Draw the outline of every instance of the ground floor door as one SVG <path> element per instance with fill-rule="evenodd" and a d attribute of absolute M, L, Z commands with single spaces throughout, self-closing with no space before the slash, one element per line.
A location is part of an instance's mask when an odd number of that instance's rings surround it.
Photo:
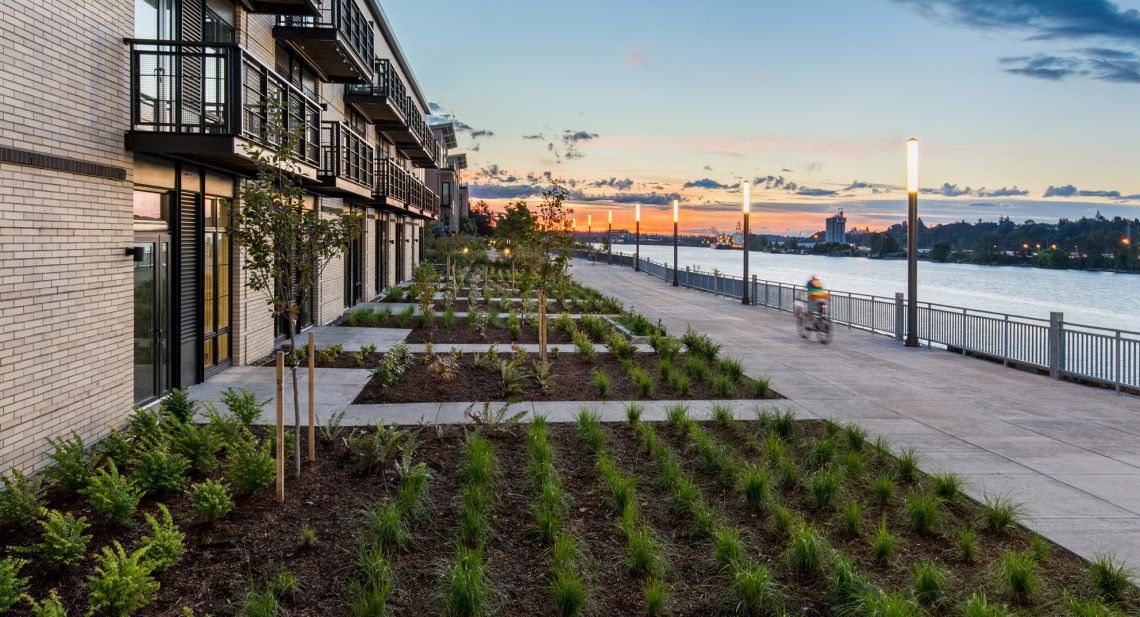
<path fill-rule="evenodd" d="M 395 278 L 395 282 L 399 283 L 405 280 L 405 276 L 404 272 L 406 255 L 406 246 L 407 240 L 405 230 L 405 226 L 403 222 L 396 222 L 395 253 L 395 263 L 396 269 Z"/>
<path fill-rule="evenodd" d="M 387 273 L 388 259 L 387 253 L 388 249 L 388 238 L 386 221 L 380 220 L 375 220 L 375 282 L 377 293 L 383 291 L 388 285 L 388 277 Z"/>
<path fill-rule="evenodd" d="M 135 236 L 134 290 L 134 399 L 137 404 L 144 404 L 163 395 L 170 387 L 170 266 L 170 236 L 163 234 L 141 234 Z"/>
<path fill-rule="evenodd" d="M 349 242 L 345 256 L 344 287 L 344 304 L 346 308 L 352 307 L 363 300 L 364 290 L 363 276 L 364 272 L 363 264 L 364 260 L 363 250 L 364 244 L 362 232 Z"/>

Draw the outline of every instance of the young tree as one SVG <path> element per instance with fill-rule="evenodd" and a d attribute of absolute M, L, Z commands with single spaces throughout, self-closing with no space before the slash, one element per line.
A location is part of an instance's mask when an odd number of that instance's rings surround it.
<path fill-rule="evenodd" d="M 347 211 L 331 217 L 322 216 L 319 209 L 306 207 L 305 194 L 298 177 L 299 167 L 292 157 L 299 147 L 300 135 L 283 129 L 280 109 L 272 108 L 267 126 L 268 134 L 279 137 L 278 143 L 270 146 L 248 145 L 245 150 L 256 165 L 256 176 L 243 184 L 241 192 L 242 205 L 234 210 L 232 235 L 243 252 L 248 289 L 265 294 L 267 304 L 274 319 L 284 316 L 288 321 L 288 335 L 292 349 L 297 350 L 297 336 L 301 309 L 312 297 L 314 287 L 330 259 L 346 250 L 347 244 L 361 232 L 361 218 Z M 299 477 L 301 470 L 301 421 L 297 375 L 298 357 L 290 360 L 294 405 L 294 438 L 295 475 Z"/>
<path fill-rule="evenodd" d="M 567 191 L 555 182 L 549 190 L 545 191 L 537 213 L 531 217 L 531 227 L 529 233 L 523 234 L 519 246 L 528 288 L 538 290 L 538 314 L 539 352 L 541 360 L 548 361 L 547 338 L 547 298 L 568 283 L 568 267 L 571 256 L 572 241 L 571 216 L 574 210 L 564 207 Z M 526 204 L 520 204 L 524 209 Z"/>

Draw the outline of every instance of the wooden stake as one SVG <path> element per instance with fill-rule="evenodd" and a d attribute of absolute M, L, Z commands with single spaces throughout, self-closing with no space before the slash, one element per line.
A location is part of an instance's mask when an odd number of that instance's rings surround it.
<path fill-rule="evenodd" d="M 278 504 L 283 503 L 284 499 L 285 480 L 284 419 L 284 363 L 285 355 L 283 351 L 278 351 L 276 366 L 276 497 Z"/>
<path fill-rule="evenodd" d="M 316 461 L 315 434 L 315 359 L 316 355 L 315 348 L 315 333 L 311 330 L 308 334 L 308 366 L 309 370 L 308 389 L 309 424 L 308 441 L 308 454 L 310 463 Z"/>

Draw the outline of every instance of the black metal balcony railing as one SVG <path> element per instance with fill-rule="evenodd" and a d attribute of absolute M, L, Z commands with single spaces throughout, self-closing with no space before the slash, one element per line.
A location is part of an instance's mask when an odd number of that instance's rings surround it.
<path fill-rule="evenodd" d="M 389 159 L 380 159 L 377 166 L 377 178 L 375 194 L 378 199 L 390 198 L 400 201 L 410 210 L 419 210 L 421 214 L 427 215 L 433 218 L 437 218 L 439 213 L 439 199 L 436 194 Z"/>
<path fill-rule="evenodd" d="M 235 44 L 213 43 L 209 44 L 146 40 L 131 40 L 131 131 L 195 135 L 227 135 L 240 137 L 269 146 L 279 145 L 286 134 L 270 127 L 269 118 L 274 109 L 279 110 L 283 131 L 298 135 L 295 159 L 316 166 L 320 163 L 320 107 L 299 88 L 278 75 Z"/>
<path fill-rule="evenodd" d="M 358 95 L 384 97 L 391 99 L 394 108 L 405 118 L 407 117 L 406 101 L 407 97 L 405 87 L 397 72 L 388 59 L 375 59 L 373 65 L 373 74 L 370 82 L 362 84 L 348 84 L 345 91 L 349 95 Z"/>
<path fill-rule="evenodd" d="M 368 188 L 373 188 L 375 173 L 374 150 L 364 137 L 354 131 L 343 122 L 322 122 L 322 161 L 321 176 L 346 179 Z"/>
<path fill-rule="evenodd" d="M 318 17 L 294 15 L 278 15 L 277 22 L 278 26 L 330 29 L 335 29 L 340 33 L 365 64 L 374 57 L 374 32 L 369 22 L 354 0 L 325 0 L 320 8 Z"/>

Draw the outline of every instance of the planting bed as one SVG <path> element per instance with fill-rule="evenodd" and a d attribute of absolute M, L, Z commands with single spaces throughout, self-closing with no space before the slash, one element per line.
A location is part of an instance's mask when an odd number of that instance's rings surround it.
<path fill-rule="evenodd" d="M 241 596 L 284 569 L 296 575 L 297 589 L 277 598 L 287 615 L 443 615 L 459 606 L 460 591 L 474 614 L 551 615 L 569 607 L 590 615 L 643 615 L 660 599 L 664 615 L 766 614 L 813 615 L 958 615 L 984 595 L 990 610 L 966 615 L 1110 615 L 1134 611 L 1138 597 L 1130 585 L 1115 591 L 1115 599 L 1092 600 L 1106 587 L 1093 584 L 1084 561 L 1014 525 L 989 532 L 983 507 L 958 494 L 935 500 L 932 528 L 919 532 L 907 503 L 919 492 L 931 495 L 947 482 L 920 475 L 846 427 L 763 413 L 759 421 L 692 421 L 675 408 L 668 423 L 601 424 L 585 413 L 576 425 L 489 425 L 469 436 L 470 427 L 426 427 L 418 432 L 412 461 L 427 466 L 426 493 L 398 512 L 402 531 L 394 537 L 378 516 L 367 524 L 364 509 L 399 502 L 395 454 L 363 474 L 361 449 L 351 450 L 343 440 L 320 440 L 318 463 L 306 465 L 301 481 L 288 480 L 284 506 L 275 505 L 271 487 L 237 499 L 234 511 L 212 525 L 193 523 L 186 499 L 177 493 L 163 499 L 186 535 L 184 558 L 157 579 L 162 586 L 138 615 L 180 615 L 183 607 L 217 616 L 240 614 Z M 72 615 L 86 612 L 91 556 L 58 572 L 31 560 L 22 573 L 32 578 L 29 594 L 41 599 L 55 588 Z M 87 517 L 94 525 L 91 550 L 117 539 L 130 549 L 147 526 L 113 527 L 74 496 L 55 491 L 48 497 L 49 506 Z M 371 546 L 386 566 L 377 573 L 391 586 L 385 603 L 363 612 L 352 609 L 365 579 L 361 546 Z M 1029 594 L 1020 598 L 1003 574 L 1010 551 L 1023 556 L 1031 572 Z M 872 547 L 881 520 L 895 543 L 889 559 L 876 561 Z M 939 573 L 939 586 L 915 589 L 915 570 L 923 562 Z M 38 542 L 36 535 L 9 525 L 0 528 L 8 546 Z M 832 469 L 839 479 L 829 503 L 823 503 L 816 476 Z M 748 469 L 767 472 L 766 488 L 743 492 L 741 476 Z M 842 512 L 855 501 L 863 505 L 858 535 L 849 531 Z M 975 534 L 976 554 L 972 562 L 964 560 L 959 538 L 964 530 Z M 473 464 L 476 440 L 490 446 L 484 467 Z M 316 532 L 315 546 L 302 546 L 299 529 L 303 523 Z M 871 485 L 881 476 L 894 478 L 879 500 Z M 154 512 L 154 500 L 147 499 L 140 510 Z M 31 614 L 21 602 L 10 614 Z M 464 573 L 464 587 L 456 589 L 456 573 Z M 1076 612 L 1074 602 L 1099 612 Z"/>
<path fill-rule="evenodd" d="M 645 371 L 653 384 L 650 394 L 644 397 L 628 376 L 620 360 L 610 354 L 600 353 L 589 363 L 576 354 L 566 353 L 550 360 L 552 377 L 548 389 L 543 390 L 533 376 L 533 361 L 537 360 L 537 354 L 530 354 L 531 363 L 522 367 L 517 383 L 520 390 L 511 394 L 504 388 L 500 367 L 477 362 L 477 354 L 461 354 L 453 381 L 444 381 L 431 372 L 423 354 L 415 354 L 415 360 L 392 386 L 383 388 L 379 377 L 373 377 L 353 403 L 395 403 L 506 400 L 560 401 L 621 400 L 685 400 L 775 398 L 776 394 L 767 390 L 757 392 L 754 381 L 744 376 L 733 382 L 731 392 L 715 392 L 709 381 L 685 377 L 689 384 L 688 392 L 682 392 L 661 377 L 656 353 L 637 353 L 632 358 L 633 365 Z M 604 395 L 597 390 L 595 371 L 604 372 L 610 385 Z M 499 360 L 506 362 L 514 358 L 509 348 L 498 352 Z M 437 355 L 446 353 L 445 346 L 441 344 L 436 349 Z M 685 373 L 679 362 L 677 373 Z"/>

